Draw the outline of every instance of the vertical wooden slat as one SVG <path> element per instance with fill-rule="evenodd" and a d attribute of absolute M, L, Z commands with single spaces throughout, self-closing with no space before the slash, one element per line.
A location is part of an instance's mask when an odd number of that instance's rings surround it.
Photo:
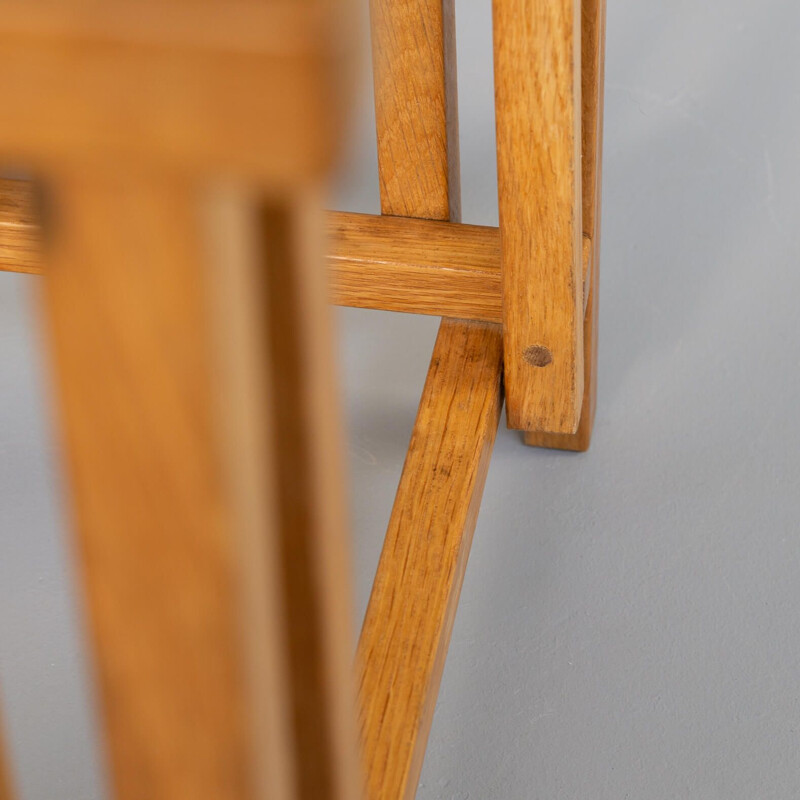
<path fill-rule="evenodd" d="M 403 0 L 371 0 L 370 7 L 375 101 L 382 214 L 454 221 L 460 220 L 460 196 L 454 0 L 420 0 L 414 3 Z"/>
<path fill-rule="evenodd" d="M 250 663 L 249 640 L 271 634 L 245 615 L 246 589 L 261 585 L 263 605 L 276 601 L 267 582 L 274 528 L 264 529 L 262 538 L 241 537 L 229 490 L 217 420 L 214 360 L 208 310 L 210 293 L 194 191 L 182 181 L 135 174 L 87 174 L 62 176 L 55 182 L 54 255 L 48 267 L 45 288 L 84 580 L 105 719 L 105 743 L 118 800 L 291 797 L 287 773 L 286 730 L 274 731 L 259 748 L 251 740 L 256 726 L 250 715 L 255 688 L 246 683 L 259 672 Z M 258 679 L 275 684 L 257 689 L 277 703 L 273 723 L 280 725 L 281 683 L 276 675 L 280 664 L 264 664 Z M 261 767 L 253 755 L 261 749 L 270 774 L 268 795 L 257 774 Z M 281 643 L 273 640 L 263 659 L 278 659 Z"/>
<path fill-rule="evenodd" d="M 204 237 L 209 258 L 210 312 L 210 337 L 214 340 L 215 418 L 219 425 L 220 451 L 224 491 L 231 508 L 231 533 L 240 540 L 242 553 L 250 560 L 237 574 L 243 619 L 247 622 L 242 635 L 243 687 L 248 705 L 250 727 L 244 755 L 252 766 L 255 797 L 297 796 L 293 772 L 298 753 L 292 732 L 288 699 L 291 681 L 286 654 L 286 618 L 281 589 L 279 495 L 277 483 L 281 459 L 271 432 L 275 406 L 276 378 L 269 354 L 264 302 L 264 260 L 258 244 L 256 204 L 251 194 L 226 184 L 207 194 L 202 221 L 208 236 Z"/>
<path fill-rule="evenodd" d="M 359 795 L 347 593 L 335 408 L 331 404 L 331 348 L 320 247 L 322 228 L 313 196 L 287 200 L 264 267 L 255 216 L 246 222 L 247 203 L 220 200 L 211 222 L 201 217 L 194 190 L 182 180 L 133 173 L 89 174 L 61 176 L 56 183 L 53 254 L 45 285 L 80 546 L 115 792 L 119 799 L 278 800 L 292 797 L 351 800 Z M 295 282 L 289 297 L 274 298 L 274 276 L 291 273 Z M 304 441 L 292 443 L 277 426 L 308 431 Z M 288 383 L 284 357 L 300 360 Z M 299 522 L 286 509 L 300 504 L 307 515 Z M 287 555 L 287 542 L 302 540 L 301 551 Z M 298 648 L 292 625 L 307 626 Z M 306 691 L 310 701 L 298 713 L 296 700 Z M 215 252 L 222 263 L 214 273 L 208 268 Z M 312 719 L 320 735 L 308 737 Z"/>
<path fill-rule="evenodd" d="M 319 205 L 300 197 L 290 204 L 265 203 L 259 216 L 266 255 L 265 305 L 268 309 L 270 354 L 275 376 L 275 410 L 270 424 L 281 465 L 278 474 L 278 512 L 281 534 L 281 553 L 287 620 L 292 716 L 298 758 L 295 776 L 299 799 L 349 800 L 361 795 L 362 775 L 358 760 L 349 581 L 349 549 L 345 534 L 343 471 L 328 299 L 323 262 L 322 235 L 323 218 Z"/>
<path fill-rule="evenodd" d="M 151 187 L 85 178 L 59 181 L 59 251 L 47 276 L 48 305 L 61 390 L 62 415 L 71 465 L 73 500 L 78 515 L 84 571 L 106 713 L 107 739 L 118 797 L 129 798 L 145 793 L 164 798 L 174 795 L 177 764 L 203 760 L 194 777 L 185 777 L 194 792 L 209 786 L 228 798 L 244 793 L 245 769 L 236 751 L 244 745 L 243 704 L 235 689 L 236 663 L 221 650 L 234 653 L 232 574 L 217 466 L 207 449 L 211 440 L 211 417 L 203 319 L 186 231 L 191 229 L 191 208 L 181 187 Z M 157 227 L 159 214 L 175 222 L 171 235 Z M 176 275 L 190 282 L 178 303 Z M 161 327 L 168 346 L 159 348 L 153 335 Z M 199 611 L 207 624 L 192 632 Z M 152 282 L 150 298 L 145 292 L 144 278 Z M 218 741 L 214 729 L 226 737 L 226 745 Z M 203 585 L 218 586 L 215 597 Z M 193 710 L 198 695 L 205 699 Z"/>
<path fill-rule="evenodd" d="M 366 751 L 368 800 L 411 800 L 415 795 L 471 543 L 502 406 L 502 331 L 498 325 L 442 320 L 359 642 L 361 724 Z"/>
<path fill-rule="evenodd" d="M 574 434 L 581 412 L 584 379 L 583 348 L 580 86 L 580 0 L 493 0 L 498 180 L 503 276 L 505 371 L 508 425 L 512 428 Z"/>
<path fill-rule="evenodd" d="M 525 434 L 525 444 L 579 451 L 585 451 L 590 445 L 596 405 L 597 381 L 597 337 L 598 315 L 601 197 L 605 31 L 606 0 L 582 0 L 582 65 L 583 227 L 584 235 L 590 243 L 589 287 L 583 331 L 584 339 L 584 394 L 580 421 L 576 434 L 553 434 L 530 432 Z"/>

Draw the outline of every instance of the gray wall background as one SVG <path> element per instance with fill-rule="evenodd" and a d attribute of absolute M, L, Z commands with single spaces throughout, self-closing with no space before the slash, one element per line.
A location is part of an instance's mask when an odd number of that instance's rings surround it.
<path fill-rule="evenodd" d="M 800 796 L 800 490 L 798 271 L 800 199 L 800 6 L 787 0 L 609 0 L 601 296 L 600 396 L 592 451 L 577 455 L 524 448 L 514 432 L 499 433 L 418 794 L 421 800 L 636 799 L 787 800 Z M 35 280 L 2 275 L 0 289 L 0 677 L 22 797 L 29 800 L 102 797 L 79 628 L 57 464 L 48 421 L 47 386 L 34 307 Z M 348 310 L 339 314 L 351 474 L 357 621 L 363 614 L 436 330 L 436 319 Z M 497 224 L 488 0 L 457 0 L 464 221 Z M 370 89 L 366 84 L 335 206 L 374 213 L 378 207 Z"/>

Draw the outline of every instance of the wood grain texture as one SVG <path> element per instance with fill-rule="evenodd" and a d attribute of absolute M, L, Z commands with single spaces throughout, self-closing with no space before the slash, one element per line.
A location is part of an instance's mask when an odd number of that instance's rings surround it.
<path fill-rule="evenodd" d="M 192 189 L 181 181 L 147 178 L 136 172 L 101 177 L 87 173 L 59 175 L 53 189 L 60 220 L 44 287 L 83 573 L 115 795 L 119 800 L 197 798 L 290 798 L 288 715 L 279 713 L 286 688 L 280 678 L 280 641 L 259 650 L 249 644 L 276 631 L 260 624 L 277 598 L 270 594 L 276 583 L 268 580 L 272 526 L 266 525 L 259 538 L 241 536 L 218 424 L 215 374 L 200 223 Z M 273 716 L 256 720 L 250 715 L 264 709 L 269 696 Z M 263 725 L 284 726 L 264 738 Z M 247 616 L 245 608 L 264 608 L 261 616 Z M 260 586 L 258 599 L 245 595 Z"/>
<path fill-rule="evenodd" d="M 326 234 L 326 258 L 332 301 L 339 305 L 433 315 L 500 323 L 502 319 L 502 302 L 499 228 L 409 218 L 328 211 L 325 218 Z M 33 185 L 28 181 L 0 181 L 0 271 L 42 273 L 40 224 L 34 209 Z M 583 267 L 585 295 L 588 299 L 592 248 L 590 238 L 583 236 Z"/>
<path fill-rule="evenodd" d="M 410 800 L 415 795 L 462 582 L 502 406 L 502 332 L 500 326 L 443 319 L 439 331 L 376 576 L 359 644 L 361 722 L 366 759 L 369 800 Z"/>
<path fill-rule="evenodd" d="M 41 271 L 41 234 L 39 216 L 36 212 L 33 185 L 27 181 L 0 179 L 0 271 L 10 271 L 28 273 L 37 273 Z"/>
<path fill-rule="evenodd" d="M 370 7 L 379 172 L 382 214 L 455 221 L 460 219 L 460 198 L 454 0 L 371 0 Z"/>
<path fill-rule="evenodd" d="M 580 0 L 493 0 L 499 210 L 502 248 L 506 397 L 509 428 L 574 434 L 579 421 L 583 394 L 583 299 L 582 294 L 580 78 Z M 546 365 L 528 358 L 532 350 L 550 353 Z"/>
<path fill-rule="evenodd" d="M 606 0 L 582 0 L 582 96 L 583 178 L 583 218 L 585 242 L 592 238 L 588 261 L 590 266 L 585 283 L 588 288 L 583 330 L 584 342 L 584 395 L 579 425 L 576 434 L 552 434 L 529 432 L 524 435 L 525 444 L 584 452 L 590 445 L 595 416 L 597 389 L 599 267 L 600 250 L 604 73 Z"/>
<path fill-rule="evenodd" d="M 332 212 L 327 215 L 327 259 L 333 302 L 342 305 L 445 316 L 501 323 L 502 311 L 500 276 L 500 242 L 497 228 L 397 217 Z"/>
<path fill-rule="evenodd" d="M 275 376 L 269 356 L 264 304 L 263 255 L 259 251 L 253 195 L 232 184 L 223 184 L 206 193 L 199 217 L 208 264 L 196 264 L 197 278 L 214 287 L 208 305 L 208 330 L 213 352 L 210 358 L 215 379 L 214 401 L 222 488 L 228 506 L 232 541 L 239 540 L 241 553 L 254 562 L 238 572 L 238 591 L 244 623 L 242 640 L 243 690 L 247 700 L 250 726 L 245 756 L 253 767 L 252 787 L 255 797 L 296 797 L 292 765 L 296 763 L 297 749 L 291 733 L 290 710 L 287 698 L 291 681 L 285 650 L 285 610 L 281 596 L 280 531 L 276 477 L 280 469 L 279 455 L 269 433 L 275 405 Z"/>
<path fill-rule="evenodd" d="M 325 171 L 334 156 L 347 107 L 354 40 L 350 14 L 343 11 L 343 0 L 313 0 L 306 2 L 235 0 L 222 11 L 214 0 L 176 0 L 165 6 L 152 0 L 90 0 L 63 4 L 49 0 L 6 0 L 0 20 L 0 71 L 13 79 L 0 81 L 0 149 L 4 156 L 44 170 L 66 160 L 94 163 L 131 159 L 172 169 L 222 171 L 281 185 Z"/>

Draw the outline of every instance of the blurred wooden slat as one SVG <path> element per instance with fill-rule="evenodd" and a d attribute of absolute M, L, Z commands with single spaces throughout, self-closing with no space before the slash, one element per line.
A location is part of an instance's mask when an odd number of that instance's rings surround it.
<path fill-rule="evenodd" d="M 581 209 L 580 0 L 493 0 L 499 210 L 502 248 L 505 375 L 508 426 L 522 430 L 573 433 L 578 427 L 583 395 L 583 325 Z"/>
<path fill-rule="evenodd" d="M 597 385 L 599 277 L 602 165 L 605 28 L 606 0 L 582 0 L 582 79 L 583 219 L 584 243 L 591 241 L 590 253 L 584 255 L 588 270 L 584 272 L 585 310 L 583 327 L 584 347 L 584 392 L 580 421 L 576 434 L 555 434 L 528 432 L 524 435 L 525 444 L 577 451 L 587 451 L 591 441 L 596 405 Z"/>
<path fill-rule="evenodd" d="M 502 334 L 500 326 L 444 320 L 439 331 L 359 642 L 361 723 L 367 754 L 369 800 L 411 800 L 415 795 L 474 529 L 502 406 Z"/>
<path fill-rule="evenodd" d="M 275 595 L 275 525 L 266 519 L 261 538 L 241 536 L 218 423 L 216 369 L 209 315 L 209 279 L 194 191 L 183 183 L 122 172 L 117 176 L 62 174 L 53 186 L 60 223 L 44 285 L 78 538 L 105 719 L 105 740 L 118 800 L 292 797 L 288 774 L 292 758 L 286 709 L 281 709 L 287 670 L 281 663 L 282 639 L 276 640 L 278 599 Z M 253 637 L 267 637 L 268 647 L 260 652 L 249 645 Z M 272 709 L 271 719 L 255 720 L 250 715 L 266 706 Z M 247 616 L 244 609 L 264 608 L 259 616 Z M 260 601 L 246 596 L 247 591 L 260 592 Z"/>
<path fill-rule="evenodd" d="M 172 169 L 233 172 L 272 185 L 286 185 L 301 177 L 319 174 L 331 165 L 348 105 L 353 44 L 352 14 L 342 13 L 341 3 L 323 0 L 300 3 L 235 0 L 223 15 L 217 2 L 179 0 L 170 4 L 124 0 L 57 3 L 47 0 L 7 0 L 0 16 L 0 68 L 7 79 L 0 81 L 0 150 L 4 157 L 45 170 L 64 161 L 104 164 L 123 158 Z"/>
<path fill-rule="evenodd" d="M 116 796 L 123 800 L 312 798 L 350 800 L 359 796 L 347 583 L 344 565 L 338 437 L 329 381 L 331 337 L 326 325 L 325 285 L 319 269 L 323 225 L 310 208 L 317 198 L 286 201 L 284 240 L 269 237 L 270 258 L 263 267 L 263 232 L 254 211 L 238 231 L 235 214 L 216 226 L 201 216 L 194 188 L 178 180 L 120 171 L 120 175 L 60 174 L 53 197 L 60 220 L 44 285 L 58 381 L 61 413 Z M 277 312 L 269 287 L 270 275 L 293 272 L 297 289 L 283 300 L 282 323 L 291 317 L 292 336 L 275 337 L 263 321 Z M 303 471 L 286 475 L 288 460 L 300 458 L 275 431 L 305 428 L 314 450 L 300 444 Z M 280 354 L 300 357 L 300 383 L 287 384 Z M 228 242 L 217 272 L 209 269 L 211 242 Z M 299 496 L 312 511 L 300 521 L 287 513 Z M 286 628 L 302 618 L 301 633 Z M 298 708 L 297 697 L 308 697 L 309 705 Z M 250 271 L 239 277 L 237 261 Z M 296 561 L 286 549 L 299 546 Z"/>
<path fill-rule="evenodd" d="M 458 221 L 460 217 L 460 192 L 454 6 L 454 0 L 421 0 L 411 3 L 400 0 L 370 0 L 371 34 L 375 98 L 381 209 L 383 214 L 441 220 Z"/>
<path fill-rule="evenodd" d="M 361 796 L 362 772 L 358 755 L 349 576 L 349 543 L 346 533 L 342 448 L 334 370 L 335 361 L 327 287 L 323 268 L 323 213 L 315 203 L 299 200 L 291 204 L 264 204 L 258 220 L 266 258 L 265 305 L 267 312 L 275 403 L 271 429 L 278 458 L 278 511 L 284 584 L 294 735 L 298 756 L 295 778 L 301 800 L 354 800 Z"/>

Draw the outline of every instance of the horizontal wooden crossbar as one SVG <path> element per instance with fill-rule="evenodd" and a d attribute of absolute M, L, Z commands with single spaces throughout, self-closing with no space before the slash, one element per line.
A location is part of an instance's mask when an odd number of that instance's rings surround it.
<path fill-rule="evenodd" d="M 327 262 L 330 274 L 333 301 L 338 305 L 406 312 L 498 323 L 502 322 L 502 300 L 500 268 L 500 234 L 498 228 L 409 218 L 337 212 L 327 214 L 328 251 Z M 41 241 L 42 236 L 31 182 L 0 179 L 0 270 L 33 273 L 42 272 Z M 589 296 L 591 240 L 584 236 L 583 246 L 585 297 Z"/>
<path fill-rule="evenodd" d="M 328 218 L 329 249 L 328 262 L 331 271 L 334 302 L 340 305 L 437 315 L 465 319 L 500 322 L 502 318 L 499 229 L 495 228 L 409 218 L 342 213 L 331 213 Z"/>

